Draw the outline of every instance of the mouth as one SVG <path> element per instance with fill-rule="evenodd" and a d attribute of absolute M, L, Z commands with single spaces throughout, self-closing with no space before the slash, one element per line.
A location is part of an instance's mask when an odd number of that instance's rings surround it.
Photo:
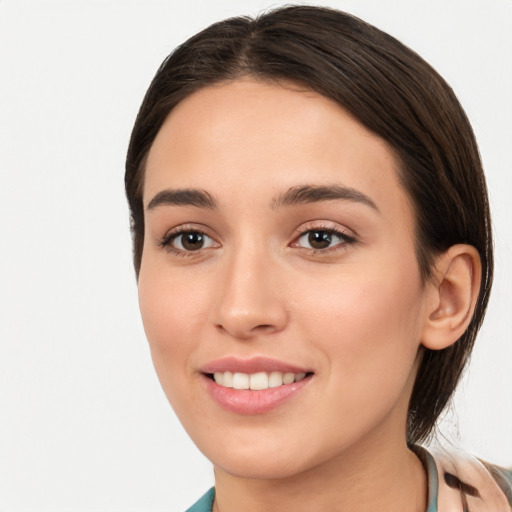
<path fill-rule="evenodd" d="M 227 388 L 232 388 L 236 390 L 247 390 L 260 391 L 272 388 L 276 388 L 294 383 L 299 382 L 313 374 L 312 372 L 300 372 L 296 373 L 290 372 L 282 372 L 278 371 L 266 372 L 247 373 L 227 371 L 216 371 L 218 372 L 204 374 L 218 385 Z"/>
<path fill-rule="evenodd" d="M 201 369 L 207 393 L 219 405 L 226 410 L 239 414 L 262 414 L 284 405 L 299 396 L 312 380 L 314 376 L 314 371 L 272 359 L 261 357 L 246 359 L 241 359 L 233 357 L 226 357 L 210 363 Z"/>

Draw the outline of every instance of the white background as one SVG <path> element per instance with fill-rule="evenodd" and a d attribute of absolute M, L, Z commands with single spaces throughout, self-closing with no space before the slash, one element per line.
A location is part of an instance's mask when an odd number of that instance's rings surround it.
<path fill-rule="evenodd" d="M 159 63 L 178 43 L 210 23 L 235 14 L 253 14 L 278 2 L 252 0 L 124 1 L 0 1 L 0 510 L 4 512 L 39 511 L 183 511 L 213 483 L 211 468 L 188 439 L 165 400 L 153 370 L 138 312 L 123 184 L 124 158 L 130 132 L 141 99 Z M 471 451 L 501 464 L 512 464 L 512 345 L 509 332 L 512 309 L 512 202 L 510 198 L 512 179 L 512 0 L 373 0 L 334 0 L 320 3 L 349 11 L 393 34 L 429 60 L 453 86 L 474 125 L 487 173 L 495 225 L 497 266 L 496 281 L 487 321 L 477 345 L 469 375 L 456 398 L 456 414 L 450 424 L 459 422 L 461 442 Z"/>

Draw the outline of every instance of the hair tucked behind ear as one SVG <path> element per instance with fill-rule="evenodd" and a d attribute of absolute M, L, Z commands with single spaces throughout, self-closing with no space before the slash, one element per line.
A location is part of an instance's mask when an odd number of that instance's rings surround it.
<path fill-rule="evenodd" d="M 161 65 L 144 99 L 135 123 L 127 155 L 125 182 L 132 222 L 135 270 L 139 272 L 144 236 L 144 223 L 142 199 L 145 161 L 150 147 L 167 115 L 184 98 L 205 86 L 247 75 L 266 81 L 293 81 L 336 101 L 369 129 L 384 139 L 394 151 L 400 164 L 397 173 L 414 206 L 416 225 L 416 252 L 423 279 L 429 280 L 434 257 L 458 242 L 473 245 L 479 252 L 483 270 L 483 277 L 475 312 L 467 331 L 453 346 L 439 351 L 425 349 L 410 402 L 407 440 L 413 444 L 426 438 L 452 395 L 469 356 L 487 305 L 493 274 L 492 236 L 486 186 L 475 138 L 467 118 L 450 87 L 423 59 L 392 37 L 353 16 L 332 9 L 306 6 L 292 6 L 273 10 L 254 19 L 243 17 L 230 19 L 214 24 L 191 38 L 173 52 Z"/>

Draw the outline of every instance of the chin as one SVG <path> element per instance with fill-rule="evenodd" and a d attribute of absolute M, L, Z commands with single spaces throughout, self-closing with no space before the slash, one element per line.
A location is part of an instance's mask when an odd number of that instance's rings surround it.
<path fill-rule="evenodd" d="M 307 461 L 297 461 L 295 453 L 295 457 L 269 456 L 262 457 L 253 455 L 249 457 L 245 456 L 239 457 L 233 455 L 228 457 L 220 457 L 219 460 L 211 459 L 216 470 L 221 470 L 230 475 L 238 478 L 264 480 L 278 480 L 290 478 L 309 469 L 316 464 L 308 464 Z"/>
<path fill-rule="evenodd" d="M 320 434 L 308 435 L 306 431 L 292 432 L 266 432 L 262 428 L 258 433 L 252 431 L 252 435 L 240 436 L 240 432 L 224 432 L 222 436 L 208 436 L 203 435 L 197 436 L 190 432 L 192 439 L 205 456 L 210 460 L 216 469 L 235 477 L 249 479 L 274 480 L 289 479 L 323 465 L 330 466 L 336 459 L 357 442 L 358 436 L 353 432 L 344 439 L 337 438 L 335 442 L 321 443 L 328 437 Z"/>
<path fill-rule="evenodd" d="M 211 436 L 212 432 L 197 436 L 197 432 L 189 432 L 195 444 L 212 463 L 216 469 L 236 477 L 251 479 L 281 479 L 291 477 L 315 465 L 315 450 L 305 450 L 303 440 L 284 439 L 280 436 L 265 435 L 265 431 L 261 430 L 259 432 L 241 439 L 238 433 L 224 432 L 222 436 Z M 255 436 L 259 437 L 260 442 L 254 440 Z"/>

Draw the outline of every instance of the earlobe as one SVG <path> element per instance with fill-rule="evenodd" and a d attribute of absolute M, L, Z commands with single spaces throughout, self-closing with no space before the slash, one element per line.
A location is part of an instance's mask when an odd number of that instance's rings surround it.
<path fill-rule="evenodd" d="M 451 247 L 445 252 L 437 257 L 431 282 L 427 284 L 427 307 L 422 337 L 422 345 L 432 350 L 440 350 L 446 348 L 456 342 L 465 331 L 471 320 L 480 288 L 481 274 L 481 264 L 478 252 L 472 245 L 458 244 Z"/>

